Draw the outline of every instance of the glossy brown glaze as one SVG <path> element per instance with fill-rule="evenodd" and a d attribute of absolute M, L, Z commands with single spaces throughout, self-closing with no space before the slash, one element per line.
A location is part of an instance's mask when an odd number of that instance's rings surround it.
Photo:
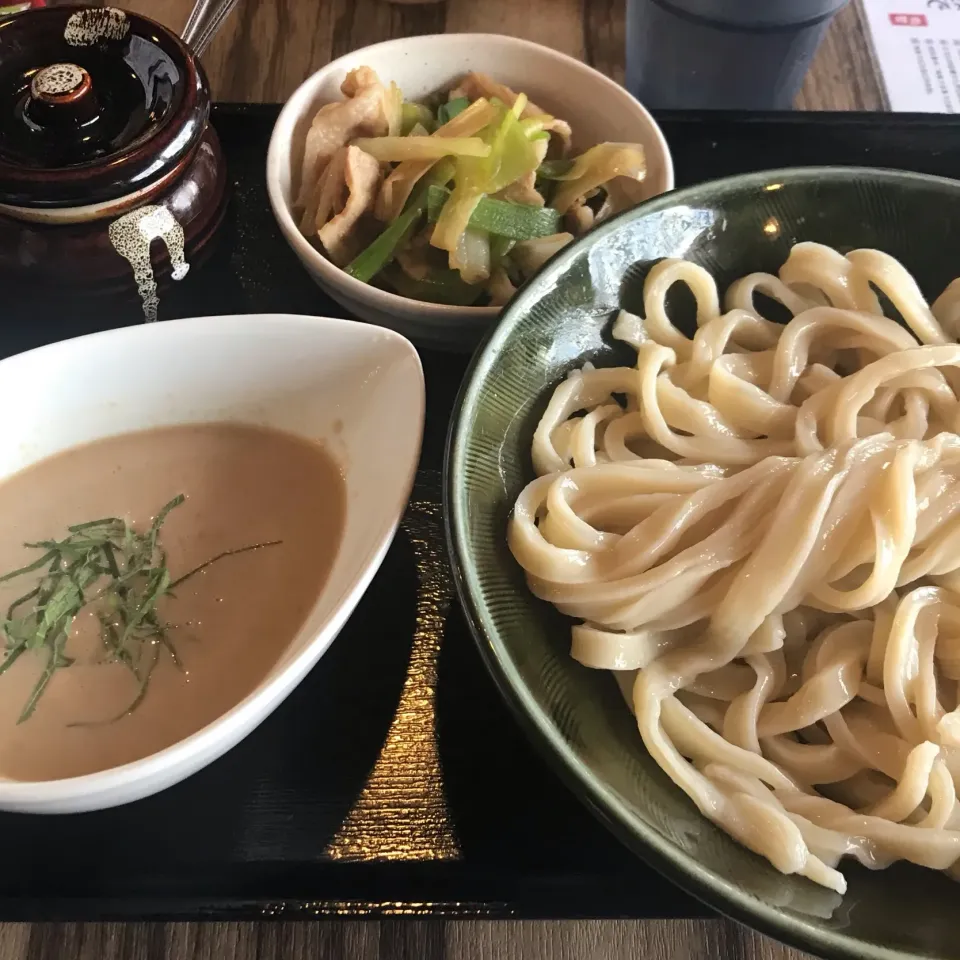
<path fill-rule="evenodd" d="M 127 253 L 117 247 L 116 236 L 128 228 L 116 220 L 147 207 L 170 224 L 180 238 L 178 255 L 187 266 L 200 262 L 223 217 L 227 198 L 226 177 L 217 136 L 209 125 L 210 94 L 202 68 L 176 35 L 146 18 L 112 8 L 70 7 L 32 11 L 0 23 L 0 278 L 9 286 L 55 283 L 93 293 L 134 297 L 144 288 Z M 147 265 L 158 289 L 150 297 L 161 300 L 168 281 L 187 274 L 170 261 L 171 248 L 148 230 L 142 235 Z M 144 311 L 148 320 L 156 318 L 156 309 Z"/>
<path fill-rule="evenodd" d="M 0 23 L 0 204 L 20 207 L 63 208 L 100 203 L 144 189 L 170 172 L 192 151 L 207 125 L 210 105 L 209 87 L 201 68 L 177 36 L 151 20 L 108 7 L 94 8 L 67 6 L 33 10 Z M 72 122 L 76 101 L 38 113 L 33 83 L 39 72 L 55 65 L 73 66 L 88 74 L 91 87 L 80 100 L 97 99 L 96 113 Z"/>
<path fill-rule="evenodd" d="M 0 212 L 0 275 L 7 274 L 20 283 L 52 281 L 79 287 L 91 292 L 136 297 L 136 287 L 131 266 L 110 243 L 109 230 L 111 223 L 130 211 L 149 205 L 166 207 L 183 229 L 185 236 L 185 259 L 191 265 L 202 260 L 207 247 L 223 217 L 227 200 L 226 171 L 217 134 L 212 127 L 208 127 L 194 150 L 171 175 L 134 200 L 123 198 L 105 207 L 100 215 L 75 223 L 53 223 L 19 220 Z M 150 250 L 160 290 L 169 283 L 171 270 L 168 249 L 162 244 L 154 244 Z"/>
<path fill-rule="evenodd" d="M 161 647 L 148 646 L 140 656 L 156 660 L 143 701 L 127 713 L 141 686 L 128 668 L 106 654 L 98 618 L 104 611 L 93 599 L 74 620 L 65 652 L 74 664 L 56 671 L 29 719 L 17 721 L 47 663 L 47 649 L 27 652 L 0 677 L 0 778 L 46 780 L 85 774 L 139 759 L 189 736 L 232 708 L 259 685 L 292 641 L 319 596 L 338 549 L 344 520 L 345 488 L 339 468 L 321 446 L 275 430 L 226 422 L 170 427 L 118 436 L 67 451 L 41 462 L 0 484 L 0 570 L 16 569 L 30 558 L 23 542 L 65 535 L 67 525 L 105 516 L 119 516 L 143 531 L 162 505 L 181 492 L 187 499 L 167 516 L 159 538 L 173 580 L 224 552 L 264 542 L 273 545 L 216 560 L 159 602 L 158 609 L 182 667 Z M 4 607 L 36 584 L 36 574 L 27 573 L 0 587 Z"/>

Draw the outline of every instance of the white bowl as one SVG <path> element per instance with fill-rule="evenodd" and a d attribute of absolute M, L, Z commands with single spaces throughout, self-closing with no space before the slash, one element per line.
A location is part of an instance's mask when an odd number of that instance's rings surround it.
<path fill-rule="evenodd" d="M 395 81 L 408 99 L 419 99 L 446 87 L 470 70 L 484 72 L 513 89 L 524 92 L 542 108 L 570 122 L 574 132 L 574 148 L 579 151 L 602 141 L 637 142 L 645 147 L 648 169 L 643 200 L 669 190 L 675 185 L 670 151 L 660 129 L 645 108 L 620 85 L 580 61 L 533 42 L 496 34 L 446 34 L 398 39 L 366 47 L 333 61 L 305 81 L 284 105 L 270 138 L 266 177 L 270 202 L 282 233 L 313 279 L 325 292 L 357 317 L 397 330 L 419 342 L 446 349 L 472 349 L 500 314 L 496 307 L 456 307 L 414 301 L 355 280 L 329 261 L 300 232 L 290 207 L 297 190 L 304 140 L 312 118 L 321 105 L 344 98 L 339 88 L 348 71 L 365 64 L 373 68 L 384 82 Z"/>
<path fill-rule="evenodd" d="M 339 632 L 376 572 L 391 542 L 411 490 L 420 449 L 424 414 L 424 384 L 419 359 L 412 345 L 394 332 L 352 321 L 307 317 L 251 315 L 170 321 L 115 330 L 50 345 L 0 361 L 0 479 L 65 448 L 122 432 L 178 423 L 229 420 L 272 426 L 325 443 L 345 473 L 347 500 L 342 541 L 327 582 L 301 630 L 266 679 L 238 705 L 199 732 L 145 759 L 82 777 L 43 782 L 0 781 L 0 809 L 42 813 L 62 813 L 105 808 L 147 796 L 184 779 L 225 753 L 264 720 L 302 680 Z"/>

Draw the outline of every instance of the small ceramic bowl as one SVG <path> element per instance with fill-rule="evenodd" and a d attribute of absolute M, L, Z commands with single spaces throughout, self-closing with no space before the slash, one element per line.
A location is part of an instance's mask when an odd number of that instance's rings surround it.
<path fill-rule="evenodd" d="M 334 61 L 310 77 L 293 93 L 279 116 L 270 141 L 267 164 L 267 183 L 271 206 L 286 239 L 313 279 L 335 300 L 359 318 L 396 329 L 420 343 L 447 349 L 471 350 L 500 314 L 497 307 L 457 307 L 411 300 L 353 279 L 327 259 L 299 230 L 290 206 L 296 193 L 306 131 L 320 105 L 344 98 L 339 88 L 348 71 L 365 64 L 373 68 L 384 82 L 396 81 L 407 99 L 419 99 L 445 88 L 469 71 L 484 72 L 515 90 L 525 92 L 536 104 L 571 123 L 576 151 L 604 141 L 637 142 L 645 147 L 648 169 L 644 192 L 648 198 L 674 188 L 673 161 L 661 131 L 646 109 L 621 86 L 580 61 L 529 41 L 494 34 L 454 34 L 422 36 L 390 41 L 363 48 Z"/>
<path fill-rule="evenodd" d="M 796 241 L 819 241 L 844 251 L 864 247 L 881 249 L 902 261 L 931 299 L 960 273 L 960 182 L 901 172 L 849 168 L 815 168 L 751 174 L 691 187 L 647 202 L 599 227 L 558 254 L 512 301 L 495 331 L 477 353 L 455 410 L 445 465 L 445 511 L 453 569 L 464 610 L 487 666 L 528 731 L 579 795 L 624 842 L 677 883 L 721 911 L 817 955 L 848 960 L 907 960 L 911 958 L 960 958 L 956 919 L 957 884 L 943 874 L 902 864 L 871 872 L 847 857 L 840 865 L 850 885 L 843 897 L 798 876 L 785 876 L 707 821 L 645 751 L 634 721 L 611 675 L 583 667 L 570 657 L 570 621 L 531 594 L 506 544 L 506 521 L 518 493 L 532 476 L 531 436 L 556 384 L 587 359 L 602 367 L 636 362 L 636 353 L 610 337 L 611 321 L 619 308 L 642 310 L 642 282 L 651 264 L 665 257 L 687 257 L 710 271 L 720 288 L 753 271 L 776 271 Z M 696 323 L 690 314 L 685 332 L 692 334 Z"/>
<path fill-rule="evenodd" d="M 36 783 L 0 780 L 0 809 L 38 813 L 65 813 L 110 807 L 149 795 L 180 781 L 216 759 L 252 731 L 286 698 L 330 645 L 363 594 L 386 553 L 408 499 L 418 461 L 424 414 L 424 385 L 419 359 L 411 344 L 393 331 L 351 321 L 293 316 L 249 315 L 173 321 L 125 328 L 57 343 L 0 361 L 0 405 L 6 412 L 0 423 L 0 481 L 36 461 L 73 446 L 120 433 L 177 423 L 231 420 L 275 427 L 326 445 L 342 469 L 346 484 L 346 512 L 342 540 L 325 587 L 298 633 L 271 672 L 250 695 L 217 720 L 190 737 L 139 761 L 86 776 Z"/>
<path fill-rule="evenodd" d="M 13 284 L 56 284 L 89 293 L 141 297 L 146 319 L 156 319 L 159 294 L 167 283 L 181 279 L 206 250 L 223 216 L 227 197 L 225 168 L 217 136 L 209 124 L 210 92 L 202 68 L 182 41 L 166 28 L 142 16 L 109 7 L 59 6 L 29 11 L 0 22 L 0 278 L 8 290 Z"/>

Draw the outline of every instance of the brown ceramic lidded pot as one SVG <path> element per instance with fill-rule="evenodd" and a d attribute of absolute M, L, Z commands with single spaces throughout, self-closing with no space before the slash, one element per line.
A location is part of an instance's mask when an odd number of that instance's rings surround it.
<path fill-rule="evenodd" d="M 202 68 L 180 39 L 148 18 L 108 7 L 90 8 L 67 6 L 30 11 L 0 23 L 0 281 L 54 283 L 80 291 L 141 295 L 146 319 L 157 319 L 158 289 L 186 275 L 193 261 L 201 256 L 222 219 L 226 200 L 226 176 L 219 142 L 209 122 L 210 93 Z"/>

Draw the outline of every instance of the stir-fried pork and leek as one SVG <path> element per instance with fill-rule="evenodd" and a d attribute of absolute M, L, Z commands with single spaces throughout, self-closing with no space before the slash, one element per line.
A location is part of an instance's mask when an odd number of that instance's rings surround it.
<path fill-rule="evenodd" d="M 351 70 L 340 88 L 346 99 L 321 107 L 307 134 L 297 207 L 301 231 L 353 277 L 414 299 L 458 305 L 503 304 L 524 279 L 560 248 L 601 219 L 641 200 L 638 184 L 646 174 L 641 145 L 604 142 L 572 157 L 572 130 L 567 122 L 549 115 L 519 94 L 479 73 L 470 73 L 454 88 L 430 102 L 407 102 L 397 84 L 384 85 L 370 67 Z"/>

